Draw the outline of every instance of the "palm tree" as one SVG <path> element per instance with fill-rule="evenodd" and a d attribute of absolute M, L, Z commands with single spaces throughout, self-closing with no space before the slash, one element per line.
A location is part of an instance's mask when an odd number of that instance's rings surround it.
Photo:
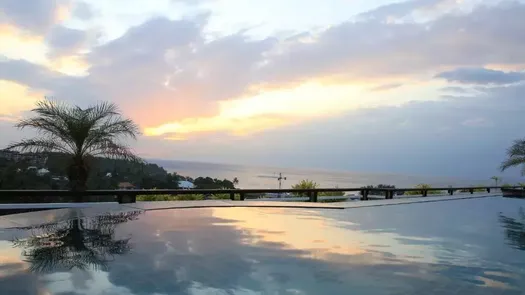
<path fill-rule="evenodd" d="M 525 176 L 525 140 L 516 140 L 513 144 L 507 151 L 507 159 L 501 165 L 501 172 L 508 168 L 517 166 L 522 165 L 521 174 Z"/>
<path fill-rule="evenodd" d="M 237 186 L 239 183 L 239 181 L 237 177 L 234 177 L 234 178 L 232 182 L 234 186 Z"/>
<path fill-rule="evenodd" d="M 508 217 L 500 213 L 499 219 L 505 230 L 506 238 L 509 245 L 517 249 L 521 250 L 525 250 L 525 211 L 520 206 L 519 213 L 519 218 Z"/>
<path fill-rule="evenodd" d="M 88 158 L 98 156 L 135 161 L 143 161 L 135 155 L 129 147 L 121 142 L 122 138 L 129 137 L 135 140 L 139 132 L 139 127 L 131 120 L 122 118 L 116 104 L 105 102 L 83 109 L 77 106 L 72 106 L 55 101 L 44 100 L 37 103 L 36 108 L 32 110 L 36 115 L 28 119 L 22 120 L 14 126 L 20 129 L 29 128 L 35 129 L 39 133 L 39 137 L 32 139 L 26 139 L 8 146 L 7 150 L 17 150 L 21 152 L 40 153 L 46 153 L 55 152 L 64 153 L 71 156 L 71 161 L 68 168 L 68 173 L 71 189 L 78 191 L 86 190 L 86 184 L 89 173 Z"/>
<path fill-rule="evenodd" d="M 38 273 L 47 273 L 76 268 L 83 270 L 91 269 L 98 270 L 107 270 L 109 262 L 113 260 L 115 255 L 126 255 L 131 249 L 130 238 L 115 239 L 115 227 L 119 224 L 138 219 L 142 211 L 130 211 L 119 213 L 113 213 L 87 218 L 74 217 L 68 220 L 31 227 L 19 227 L 14 229 L 30 231 L 31 235 L 26 238 L 12 240 L 13 246 L 23 249 L 22 256 L 29 265 L 29 270 Z"/>
<path fill-rule="evenodd" d="M 498 185 L 499 180 L 501 180 L 501 178 L 496 176 L 492 176 L 491 179 L 495 181 L 495 186 L 499 186 Z"/>

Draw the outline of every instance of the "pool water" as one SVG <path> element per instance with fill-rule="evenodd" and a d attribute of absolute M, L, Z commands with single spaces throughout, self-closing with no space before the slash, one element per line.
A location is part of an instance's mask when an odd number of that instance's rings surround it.
<path fill-rule="evenodd" d="M 122 210 L 106 213 L 81 212 L 70 209 L 36 212 L 4 217 L 0 234 L 0 294 L 45 294 L 62 295 L 85 294 L 149 294 L 380 294 L 525 294 L 525 200 L 488 197 L 476 199 L 349 209 L 209 208 L 144 211 Z"/>

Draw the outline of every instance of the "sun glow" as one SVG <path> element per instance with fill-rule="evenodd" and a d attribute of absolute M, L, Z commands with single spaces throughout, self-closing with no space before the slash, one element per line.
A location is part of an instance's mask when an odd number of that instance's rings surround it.
<path fill-rule="evenodd" d="M 246 135 L 288 124 L 295 124 L 312 118 L 333 116 L 352 110 L 385 106 L 397 106 L 410 101 L 421 100 L 431 100 L 438 97 L 437 92 L 439 85 L 432 83 L 422 83 L 399 87 L 390 91 L 376 92 L 368 91 L 373 84 L 363 82 L 354 84 L 325 84 L 317 82 L 309 82 L 293 88 L 270 90 L 251 96 L 228 100 L 219 102 L 219 110 L 216 116 L 184 118 L 156 126 L 145 128 L 144 132 L 145 136 L 162 136 L 167 139 L 183 140 L 192 134 L 212 132 L 224 132 L 236 135 Z"/>
<path fill-rule="evenodd" d="M 43 66 L 49 69 L 63 74 L 77 76 L 86 75 L 89 67 L 81 55 L 64 56 L 53 58 L 49 56 L 49 49 L 42 36 L 34 35 L 11 26 L 7 25 L 0 25 L 0 56 L 8 59 L 17 60 L 23 60 Z"/>

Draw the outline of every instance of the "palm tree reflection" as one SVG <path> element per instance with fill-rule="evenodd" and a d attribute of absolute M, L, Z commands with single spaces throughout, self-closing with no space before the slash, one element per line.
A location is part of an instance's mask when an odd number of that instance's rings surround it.
<path fill-rule="evenodd" d="M 32 235 L 24 239 L 17 239 L 13 241 L 14 246 L 24 249 L 22 255 L 29 264 L 31 272 L 50 272 L 64 270 L 70 270 L 74 268 L 83 269 L 106 270 L 108 262 L 112 260 L 114 255 L 122 255 L 128 253 L 131 249 L 129 238 L 119 239 L 114 238 L 115 227 L 119 224 L 136 219 L 143 211 L 133 211 L 122 213 L 115 213 L 89 218 L 76 218 L 66 221 L 34 227 L 23 227 L 18 229 L 31 230 Z"/>
<path fill-rule="evenodd" d="M 508 242 L 508 244 L 517 249 L 521 250 L 525 250 L 525 213 L 523 209 L 524 208 L 520 208 L 519 213 L 519 218 L 514 218 L 505 216 L 500 213 L 499 219 L 505 229 L 506 238 Z"/>

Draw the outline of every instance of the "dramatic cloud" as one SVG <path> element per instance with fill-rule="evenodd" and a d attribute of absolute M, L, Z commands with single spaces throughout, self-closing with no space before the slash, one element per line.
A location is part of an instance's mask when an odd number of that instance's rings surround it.
<path fill-rule="evenodd" d="M 435 9 L 444 8 L 451 5 L 456 4 L 456 0 L 408 0 L 410 1 L 399 2 L 385 5 L 375 9 L 359 15 L 359 18 L 367 18 L 383 20 L 391 22 L 402 18 L 415 13 L 427 11 L 430 12 Z"/>
<path fill-rule="evenodd" d="M 484 4 L 447 0 L 414 0 L 382 6 L 368 12 L 357 10 L 348 15 L 347 21 L 320 27 L 313 24 L 292 32 L 282 32 L 275 18 L 267 21 L 275 27 L 273 33 L 264 37 L 251 33 L 258 24 L 248 23 L 232 31 L 214 10 L 230 7 L 225 3 L 212 1 L 204 4 L 210 11 L 200 11 L 202 1 L 185 1 L 165 2 L 167 9 L 176 4 L 183 10 L 161 12 L 143 8 L 136 1 L 121 10 L 102 1 L 40 2 L 33 9 L 16 1 L 4 2 L 0 20 L 0 40 L 8 45 L 0 49 L 5 59 L 0 65 L 0 80 L 8 96 L 24 97 L 23 102 L 12 101 L 0 114 L 4 118 L 19 118 L 37 96 L 48 95 L 80 105 L 86 105 L 98 100 L 110 100 L 120 105 L 125 114 L 138 121 L 147 137 L 140 149 L 147 154 L 178 152 L 169 156 L 228 161 L 270 161 L 268 146 L 284 155 L 276 163 L 299 164 L 299 156 L 309 158 L 309 165 L 348 166 L 359 161 L 355 155 L 361 153 L 379 160 L 366 165 L 371 169 L 384 169 L 383 164 L 397 167 L 414 155 L 422 155 L 421 149 L 432 151 L 435 155 L 426 154 L 430 162 L 449 172 L 440 159 L 454 156 L 454 150 L 445 143 L 454 140 L 470 162 L 476 153 L 467 153 L 467 148 L 490 152 L 490 165 L 500 160 L 499 145 L 481 143 L 481 130 L 499 138 L 502 146 L 512 137 L 520 137 L 519 130 L 501 123 L 524 104 L 519 98 L 525 67 L 525 4 L 521 2 L 493 1 Z M 492 115 L 481 102 L 498 110 Z M 372 133 L 374 139 L 359 139 L 364 134 Z M 308 141 L 320 136 L 324 139 L 315 144 Z M 231 141 L 242 142 L 238 147 L 231 147 Z M 518 123 L 520 119 L 514 116 L 510 122 Z M 315 160 L 306 153 L 316 154 Z M 396 159 L 384 161 L 387 156 Z"/>
<path fill-rule="evenodd" d="M 525 73 L 521 72 L 506 72 L 493 70 L 482 68 L 461 68 L 453 70 L 440 73 L 436 77 L 445 79 L 450 82 L 455 82 L 465 84 L 506 84 L 515 83 L 520 81 L 525 80 Z"/>
<path fill-rule="evenodd" d="M 68 4 L 69 1 L 63 0 L 33 0 L 30 2 L 15 0 L 3 0 L 0 4 L 0 23 L 10 23 L 16 25 L 17 27 L 37 33 L 42 33 L 48 30 L 53 25 L 64 18 L 67 14 Z"/>
<path fill-rule="evenodd" d="M 57 55 L 70 55 L 74 54 L 84 47 L 86 44 L 89 33 L 85 31 L 73 29 L 61 26 L 56 26 L 46 35 L 46 40 L 48 44 L 52 49 L 52 54 Z"/>
<path fill-rule="evenodd" d="M 88 3 L 79 1 L 75 3 L 75 6 L 73 11 L 73 15 L 78 18 L 82 20 L 89 20 L 94 17 L 95 13 L 92 8 Z"/>

